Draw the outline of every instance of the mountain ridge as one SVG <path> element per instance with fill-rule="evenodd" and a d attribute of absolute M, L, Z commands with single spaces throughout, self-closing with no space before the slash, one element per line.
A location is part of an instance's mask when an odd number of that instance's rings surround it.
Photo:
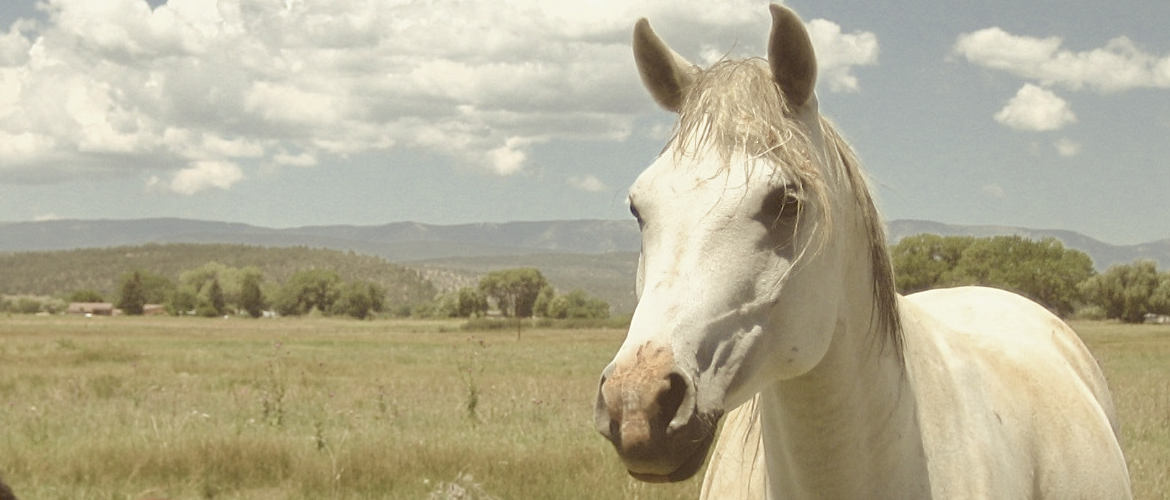
<path fill-rule="evenodd" d="M 376 225 L 319 225 L 277 229 L 235 222 L 222 222 L 175 218 L 145 218 L 125 220 L 103 219 L 86 220 L 80 219 L 0 223 L 0 252 L 44 251 L 140 245 L 148 243 L 223 243 L 281 247 L 298 246 L 326 248 L 378 255 L 392 262 L 547 254 L 594 254 L 638 252 L 641 239 L 635 221 L 590 219 L 439 225 L 407 221 Z M 1042 230 L 998 225 L 961 225 L 922 220 L 895 220 L 887 222 L 887 230 L 891 245 L 910 235 L 928 233 L 950 236 L 962 235 L 979 237 L 1013 235 L 1034 239 L 1054 237 L 1067 247 L 1085 251 L 1099 270 L 1140 258 L 1153 260 L 1161 267 L 1170 267 L 1170 238 L 1136 245 L 1112 245 L 1074 231 L 1062 230 Z"/>

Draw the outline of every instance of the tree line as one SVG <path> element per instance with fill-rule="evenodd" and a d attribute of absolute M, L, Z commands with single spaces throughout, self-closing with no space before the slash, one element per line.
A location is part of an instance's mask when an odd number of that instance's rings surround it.
<path fill-rule="evenodd" d="M 1066 248 L 1054 237 L 1035 241 L 1016 236 L 1003 236 L 983 238 L 922 234 L 903 239 L 890 250 L 898 292 L 906 294 L 933 288 L 967 285 L 979 285 L 1003 288 L 1028 297 L 1063 317 L 1079 316 L 1089 319 L 1115 319 L 1132 323 L 1143 322 L 1147 315 L 1170 315 L 1170 272 L 1159 272 L 1152 261 L 1139 260 L 1130 264 L 1116 265 L 1101 273 L 1096 272 L 1089 256 L 1083 252 Z"/>
<path fill-rule="evenodd" d="M 146 304 L 163 304 L 169 313 L 177 315 L 187 314 L 210 317 L 232 314 L 259 317 L 268 309 L 282 316 L 296 316 L 318 314 L 364 319 L 386 310 L 385 289 L 374 283 L 360 280 L 343 281 L 335 271 L 319 269 L 306 270 L 295 273 L 282 285 L 266 284 L 260 271 L 254 267 L 236 268 L 213 262 L 181 274 L 177 284 L 156 273 L 138 270 L 122 275 L 116 304 L 126 315 L 142 314 Z M 477 287 L 463 287 L 451 293 L 439 294 L 432 300 L 390 312 L 395 315 L 428 318 L 468 318 L 485 316 L 494 311 L 505 318 L 528 318 L 536 316 L 558 319 L 607 319 L 610 313 L 608 302 L 588 296 L 581 289 L 559 295 L 536 268 L 519 268 L 491 272 L 481 278 Z M 101 300 L 95 292 L 82 290 L 70 297 L 79 301 Z"/>
<path fill-rule="evenodd" d="M 452 292 L 438 295 L 432 301 L 421 304 L 412 311 L 412 316 L 432 318 L 481 317 L 494 310 L 502 317 L 513 318 L 523 318 L 540 317 L 558 319 L 607 319 L 610 315 L 610 305 L 603 300 L 592 297 L 582 290 L 575 290 L 559 295 L 537 268 L 517 268 L 490 272 L 482 277 L 476 287 L 463 287 Z"/>
<path fill-rule="evenodd" d="M 115 305 L 128 315 L 142 315 L 147 304 L 162 304 L 171 315 L 194 315 L 208 317 L 238 315 L 258 318 L 270 310 L 285 317 L 315 314 L 343 316 L 365 319 L 386 309 L 386 289 L 379 284 L 363 280 L 343 281 L 336 271 L 320 269 L 299 270 L 282 284 L 266 283 L 262 272 L 256 267 L 239 268 L 212 262 L 181 274 L 177 283 L 160 274 L 143 270 L 135 270 L 121 276 Z M 101 301 L 101 294 L 91 290 L 82 290 L 72 293 L 71 301 L 84 302 Z"/>
<path fill-rule="evenodd" d="M 498 270 L 483 276 L 476 285 L 437 295 L 433 286 L 414 272 L 372 257 L 325 251 L 327 259 L 341 263 L 338 268 L 322 265 L 284 273 L 283 280 L 270 278 L 271 273 L 258 265 L 230 265 L 215 261 L 168 276 L 155 270 L 139 268 L 119 274 L 114 292 L 89 287 L 77 288 L 67 297 L 45 299 L 36 293 L 22 292 L 15 284 L 53 282 L 59 278 L 34 271 L 51 265 L 57 252 L 0 255 L 0 272 L 8 292 L 18 294 L 0 300 L 0 309 L 12 312 L 61 312 L 71 302 L 104 302 L 107 295 L 128 313 L 137 313 L 144 304 L 163 304 L 169 313 L 211 316 L 234 314 L 257 316 L 267 309 L 282 315 L 343 315 L 362 318 L 381 313 L 430 318 L 487 316 L 491 311 L 503 317 L 608 318 L 610 305 L 579 290 L 559 295 L 536 268 Z M 1141 322 L 1149 315 L 1170 315 L 1170 272 L 1159 271 L 1154 262 L 1141 260 L 1097 272 L 1086 253 L 1065 247 L 1053 237 L 1035 241 L 1016 236 L 981 238 L 925 234 L 904 238 L 890 249 L 899 293 L 907 294 L 932 288 L 966 285 L 983 285 L 1007 289 L 1031 298 L 1061 316 Z M 64 264 L 58 262 L 56 274 L 64 275 L 69 263 L 76 264 L 78 275 L 95 276 L 109 262 L 93 260 L 97 254 L 116 262 L 118 258 L 150 259 L 173 266 L 172 253 L 169 245 L 149 245 L 141 247 L 65 252 Z M 179 245 L 185 255 L 210 247 L 233 255 L 272 256 L 256 247 Z M 306 259 L 309 249 L 281 249 L 276 251 Z M 386 276 L 385 269 L 392 271 L 388 279 L 364 279 L 360 277 Z M 101 283 L 96 278 L 71 283 Z M 347 276 L 335 270 L 353 268 Z"/>
<path fill-rule="evenodd" d="M 256 266 L 236 267 L 213 261 L 195 268 L 181 272 L 176 281 L 152 270 L 137 269 L 123 273 L 118 278 L 115 292 L 110 297 L 95 289 L 81 289 L 71 292 L 65 300 L 25 296 L 3 299 L 0 310 L 25 313 L 47 312 L 56 313 L 63 312 L 67 302 L 111 303 L 126 315 L 140 315 L 146 313 L 148 305 L 160 305 L 168 314 L 213 317 L 234 315 L 258 318 L 269 312 L 283 316 L 322 315 L 365 319 L 379 313 L 426 318 L 466 318 L 483 317 L 493 313 L 504 318 L 607 319 L 610 314 L 610 305 L 579 290 L 560 295 L 536 268 L 507 269 L 489 273 L 481 278 L 476 287 L 464 287 L 449 293 L 436 294 L 431 300 L 389 307 L 385 288 L 375 282 L 364 280 L 343 280 L 336 271 L 325 269 L 308 269 L 295 272 L 282 283 L 267 280 L 263 271 Z"/>

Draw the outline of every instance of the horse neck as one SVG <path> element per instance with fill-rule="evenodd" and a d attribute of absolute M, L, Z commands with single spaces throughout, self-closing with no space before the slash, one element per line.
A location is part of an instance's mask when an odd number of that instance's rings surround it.
<path fill-rule="evenodd" d="M 863 257 L 850 259 L 842 292 L 846 300 L 838 312 L 832 342 L 823 360 L 806 375 L 777 383 L 761 392 L 760 412 L 772 498 L 911 498 L 928 493 L 927 475 L 915 402 L 900 355 L 894 348 L 883 348 L 876 318 L 871 261 L 866 257 L 868 240 L 853 235 L 853 240 L 829 242 L 829 246 L 839 244 Z M 852 235 L 865 234 L 849 226 L 836 229 Z M 839 222 L 847 225 L 864 224 L 864 220 L 850 218 Z"/>

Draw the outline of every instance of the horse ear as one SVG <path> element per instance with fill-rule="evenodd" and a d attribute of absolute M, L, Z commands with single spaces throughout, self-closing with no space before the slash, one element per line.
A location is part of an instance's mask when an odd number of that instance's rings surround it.
<path fill-rule="evenodd" d="M 684 93 L 697 77 L 698 68 L 668 47 L 665 43 L 652 29 L 646 19 L 642 18 L 635 25 L 633 40 L 633 47 L 635 59 L 643 83 L 657 103 L 669 111 L 678 112 L 681 106 Z"/>
<path fill-rule="evenodd" d="M 816 58 L 809 35 L 803 23 L 796 13 L 789 9 L 772 3 L 770 9 L 773 20 L 772 29 L 769 41 L 768 58 L 775 79 L 787 99 L 794 107 L 803 106 L 813 97 L 817 70 Z"/>

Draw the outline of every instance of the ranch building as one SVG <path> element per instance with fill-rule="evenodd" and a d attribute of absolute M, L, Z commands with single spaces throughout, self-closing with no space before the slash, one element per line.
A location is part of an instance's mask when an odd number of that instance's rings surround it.
<path fill-rule="evenodd" d="M 111 316 L 116 314 L 121 311 L 116 310 L 112 303 L 104 302 L 74 302 L 69 304 L 67 311 L 68 314 L 85 315 L 98 315 Z"/>

